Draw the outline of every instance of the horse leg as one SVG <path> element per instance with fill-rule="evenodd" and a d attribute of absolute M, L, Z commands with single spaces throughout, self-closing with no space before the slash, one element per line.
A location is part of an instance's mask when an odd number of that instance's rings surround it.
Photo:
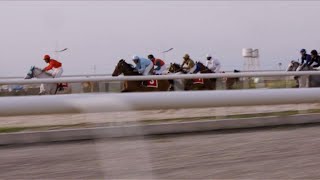
<path fill-rule="evenodd" d="M 120 91 L 122 93 L 129 92 L 129 91 L 126 85 L 123 85 L 123 86 Z"/>
<path fill-rule="evenodd" d="M 153 91 L 173 91 L 174 89 L 173 83 L 174 84 L 173 80 L 158 80 L 158 88 L 157 88 Z"/>
<path fill-rule="evenodd" d="M 166 91 L 174 91 L 174 82 L 172 79 L 170 83 L 170 81 L 164 81 L 164 86 L 163 90 Z M 171 83 L 172 81 L 172 85 Z"/>
<path fill-rule="evenodd" d="M 232 86 L 229 79 L 228 78 L 225 82 L 225 89 L 227 90 L 231 89 L 231 85 Z"/>
<path fill-rule="evenodd" d="M 57 94 L 58 89 L 58 85 L 56 84 L 47 84 L 46 87 L 46 94 L 51 95 Z"/>
<path fill-rule="evenodd" d="M 302 88 L 306 87 L 306 77 L 304 76 L 300 76 L 299 79 L 299 88 Z"/>
<path fill-rule="evenodd" d="M 212 89 L 215 90 L 216 90 L 216 88 L 217 84 L 216 86 L 217 83 L 215 78 L 211 79 L 209 79 L 212 86 Z"/>
<path fill-rule="evenodd" d="M 320 76 L 316 75 L 312 75 L 311 77 L 310 75 L 309 82 L 309 87 L 319 87 L 320 85 Z"/>
<path fill-rule="evenodd" d="M 39 95 L 47 94 L 46 93 L 46 89 L 45 84 L 41 84 L 40 86 L 40 90 Z"/>
<path fill-rule="evenodd" d="M 307 88 L 310 87 L 310 76 L 307 76 L 306 79 L 306 86 Z"/>
<path fill-rule="evenodd" d="M 299 83 L 300 85 L 299 81 L 299 77 L 298 76 L 294 76 L 294 79 L 296 83 L 295 88 L 299 88 L 300 87 Z"/>
<path fill-rule="evenodd" d="M 184 89 L 186 91 L 193 89 L 191 87 L 191 82 L 190 84 L 191 80 L 185 80 L 185 84 Z"/>
<path fill-rule="evenodd" d="M 174 85 L 174 80 L 169 80 L 170 86 L 169 91 L 174 91 L 174 87 L 175 83 Z"/>
<path fill-rule="evenodd" d="M 211 80 L 209 79 L 205 79 L 204 81 L 204 85 L 205 89 L 209 90 L 213 90 L 213 85 Z"/>
<path fill-rule="evenodd" d="M 55 89 L 53 85 L 52 91 L 53 89 L 54 91 L 53 95 L 54 94 L 57 94 L 60 88 L 60 84 L 56 84 L 56 88 Z"/>

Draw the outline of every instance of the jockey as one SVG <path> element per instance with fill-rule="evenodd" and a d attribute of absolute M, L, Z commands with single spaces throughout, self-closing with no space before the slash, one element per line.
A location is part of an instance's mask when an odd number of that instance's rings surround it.
<path fill-rule="evenodd" d="M 162 75 L 163 73 L 166 69 L 166 65 L 164 61 L 160 59 L 156 59 L 151 53 L 149 56 L 148 54 L 148 59 L 152 61 L 154 66 L 154 74 L 158 75 Z"/>
<path fill-rule="evenodd" d="M 207 54 L 206 57 L 207 60 L 206 63 L 207 68 L 211 70 L 212 72 L 217 73 L 220 71 L 221 65 L 220 61 L 218 59 L 212 58 L 213 57 L 209 54 Z"/>
<path fill-rule="evenodd" d="M 311 53 L 311 61 L 306 65 L 308 66 L 315 67 L 319 67 L 320 65 L 320 56 L 319 56 L 317 51 L 316 50 L 312 50 Z"/>
<path fill-rule="evenodd" d="M 143 75 L 150 75 L 151 73 L 152 67 L 153 69 L 153 64 L 151 60 L 139 57 L 135 55 L 132 59 L 133 61 L 136 65 L 136 67 L 135 67 L 138 72 Z"/>
<path fill-rule="evenodd" d="M 301 49 L 300 53 L 301 55 L 301 64 L 305 64 L 303 63 L 309 64 L 311 60 L 311 55 L 307 54 L 306 50 L 305 49 Z"/>
<path fill-rule="evenodd" d="M 183 62 L 181 66 L 182 68 L 187 70 L 189 74 L 197 73 L 197 66 L 193 60 L 189 58 L 191 57 L 187 54 L 185 54 L 185 56 L 183 58 Z M 188 66 L 184 68 L 184 65 L 186 65 Z"/>
<path fill-rule="evenodd" d="M 58 62 L 57 60 L 51 59 L 49 55 L 45 55 L 43 59 L 44 59 L 45 62 L 49 64 L 49 65 L 42 70 L 44 72 L 51 70 L 53 70 L 52 76 L 54 77 L 52 78 L 57 78 L 61 77 L 63 72 L 62 63 Z"/>

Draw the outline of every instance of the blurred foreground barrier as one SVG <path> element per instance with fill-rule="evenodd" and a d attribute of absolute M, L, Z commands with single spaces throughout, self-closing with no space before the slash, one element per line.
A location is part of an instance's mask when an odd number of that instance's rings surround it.
<path fill-rule="evenodd" d="M 52 83 L 62 83 L 66 82 L 71 83 L 92 82 L 102 81 L 106 82 L 123 81 L 148 80 L 152 79 L 155 80 L 181 79 L 187 79 L 210 78 L 225 78 L 248 77 L 263 77 L 286 76 L 290 76 L 313 75 L 320 75 L 320 71 L 302 71 L 298 72 L 294 71 L 292 72 L 254 72 L 232 73 L 226 73 L 204 74 L 193 74 L 171 75 L 163 75 L 141 76 L 124 76 L 114 77 L 110 76 L 88 77 L 66 77 L 51 79 L 31 79 L 27 80 L 21 79 L 0 79 L 0 84 L 10 85 L 13 84 L 15 85 L 20 84 L 31 84 Z"/>
<path fill-rule="evenodd" d="M 204 91 L 182 92 L 163 92 L 141 93 L 111 94 L 81 94 L 63 95 L 41 96 L 11 97 L 0 97 L 0 116 L 31 115 L 70 113 L 93 113 L 102 112 L 125 111 L 145 110 L 166 109 L 197 108 L 236 106 L 269 105 L 282 104 L 315 103 L 320 103 L 320 88 L 309 88 L 307 89 L 275 89 L 243 90 L 221 91 Z"/>

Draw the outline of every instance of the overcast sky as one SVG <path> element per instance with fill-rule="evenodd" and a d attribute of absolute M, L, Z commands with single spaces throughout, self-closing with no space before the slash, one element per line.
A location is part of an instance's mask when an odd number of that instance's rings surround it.
<path fill-rule="evenodd" d="M 223 70 L 242 69 L 243 61 L 241 54 L 242 47 L 260 48 L 262 69 L 277 69 L 277 62 L 282 62 L 286 65 L 289 60 L 299 58 L 299 52 L 301 48 L 320 50 L 320 25 L 318 21 L 320 9 L 320 2 L 312 1 L 284 1 L 280 2 L 264 1 L 227 1 L 223 2 L 215 1 L 187 1 L 159 2 L 155 1 L 147 2 L 140 1 L 120 2 L 107 1 L 89 2 L 82 1 L 78 2 L 34 2 L 28 1 L 26 2 L 0 2 L 0 47 L 1 51 L 0 56 L 1 65 L 0 76 L 20 76 L 26 74 L 30 66 L 35 65 L 41 67 L 46 65 L 41 58 L 45 54 L 55 55 L 51 52 L 58 48 L 69 48 L 69 50 L 59 55 L 59 59 L 63 64 L 66 74 L 76 74 L 93 73 L 93 66 L 96 65 L 96 73 L 110 73 L 119 59 L 123 58 L 131 61 L 131 55 L 147 56 L 150 52 L 162 59 L 161 51 L 174 47 L 174 50 L 166 55 L 166 62 L 181 62 L 182 57 L 186 52 L 195 60 L 204 60 L 205 54 L 211 53 L 222 62 Z"/>

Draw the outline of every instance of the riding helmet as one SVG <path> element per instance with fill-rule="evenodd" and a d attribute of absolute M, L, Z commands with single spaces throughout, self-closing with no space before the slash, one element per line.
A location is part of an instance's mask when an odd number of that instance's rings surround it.
<path fill-rule="evenodd" d="M 43 59 L 46 60 L 50 60 L 52 58 L 48 55 L 45 55 Z"/>
<path fill-rule="evenodd" d="M 154 57 L 151 53 L 149 56 L 148 54 L 148 59 L 154 59 Z"/>
<path fill-rule="evenodd" d="M 306 49 L 302 49 L 301 48 L 300 53 L 306 53 Z"/>
<path fill-rule="evenodd" d="M 132 60 L 139 60 L 140 58 L 136 55 L 135 54 L 132 58 Z"/>
<path fill-rule="evenodd" d="M 318 52 L 316 50 L 312 50 L 311 53 L 311 55 L 316 56 L 318 55 Z"/>

